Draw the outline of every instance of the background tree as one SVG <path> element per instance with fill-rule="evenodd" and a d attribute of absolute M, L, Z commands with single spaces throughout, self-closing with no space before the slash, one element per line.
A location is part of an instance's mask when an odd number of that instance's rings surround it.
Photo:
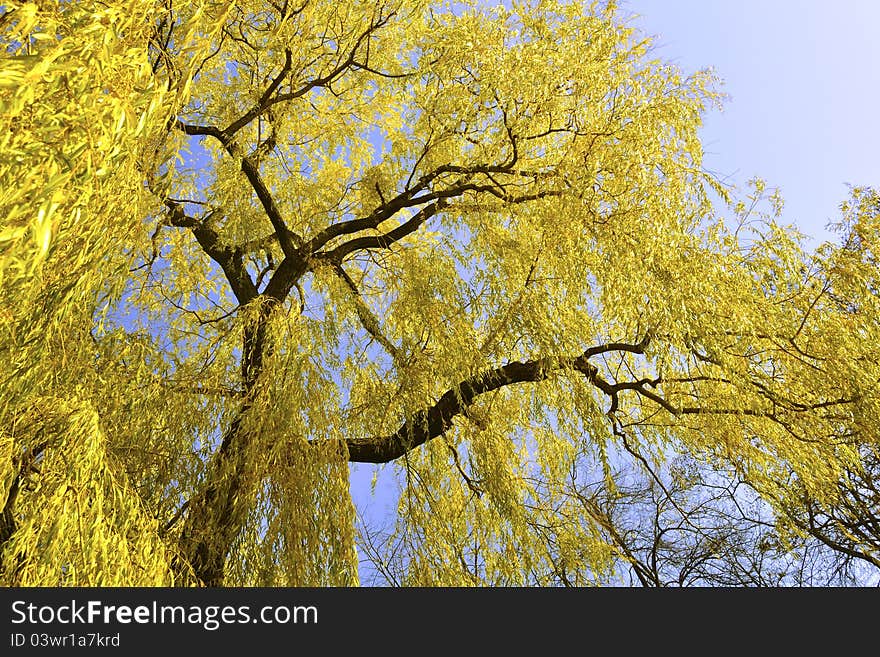
<path fill-rule="evenodd" d="M 556 558 L 549 570 L 522 574 L 518 582 L 527 585 L 539 583 L 557 586 L 590 586 L 601 585 L 658 587 L 703 586 L 853 586 L 877 584 L 876 564 L 869 564 L 848 545 L 832 544 L 808 532 L 781 535 L 771 507 L 733 473 L 718 471 L 685 456 L 676 458 L 664 468 L 651 467 L 649 472 L 629 462 L 614 470 L 614 489 L 610 489 L 599 464 L 586 458 L 578 464 L 581 482 L 572 481 L 568 494 L 582 505 L 611 551 L 612 568 L 604 572 L 570 566 Z M 362 585 L 399 586 L 408 580 L 409 555 L 414 551 L 410 536 L 361 520 L 358 528 L 362 538 Z M 821 526 L 839 538 L 846 535 L 828 521 Z M 866 526 L 875 515 L 868 515 L 860 520 Z M 551 553 L 555 546 L 548 540 Z"/>
<path fill-rule="evenodd" d="M 713 210 L 712 195 L 727 193 L 701 166 L 700 114 L 719 98 L 708 73 L 687 76 L 651 55 L 650 43 L 620 21 L 612 3 L 514 3 L 510 9 L 466 2 L 164 2 L 129 0 L 96 9 L 79 3 L 7 5 L 2 19 L 7 53 L 4 70 L 3 318 L 0 446 L 3 450 L 2 578 L 8 584 L 349 584 L 357 581 L 355 517 L 348 486 L 348 463 L 398 463 L 403 484 L 396 533 L 404 584 L 550 584 L 608 579 L 624 558 L 637 572 L 639 545 L 628 540 L 605 501 L 590 492 L 581 464 L 586 456 L 602 466 L 608 502 L 629 494 L 613 454 L 628 454 L 640 468 L 682 457 L 743 479 L 785 520 L 805 500 L 835 510 L 877 440 L 877 308 L 864 280 L 870 265 L 839 248 L 808 256 L 792 231 L 742 205 L 733 229 Z M 860 205 L 858 239 L 875 244 L 878 226 Z"/>

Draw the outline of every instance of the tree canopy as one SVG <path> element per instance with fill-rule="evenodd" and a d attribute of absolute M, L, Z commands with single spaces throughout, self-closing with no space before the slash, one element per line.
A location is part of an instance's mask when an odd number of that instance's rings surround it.
<path fill-rule="evenodd" d="M 649 40 L 626 23 L 612 2 L 482 2 L 270 0 L 115 0 L 106 3 L 6 2 L 0 22 L 5 53 L 0 74 L 0 290 L 0 581 L 7 585 L 346 585 L 358 583 L 358 554 L 366 555 L 389 582 L 404 585 L 769 584 L 818 582 L 792 570 L 792 556 L 880 568 L 880 496 L 878 490 L 880 338 L 877 255 L 880 241 L 880 197 L 869 188 L 856 188 L 842 208 L 837 241 L 809 251 L 795 227 L 782 224 L 782 201 L 758 180 L 749 193 L 728 189 L 702 168 L 701 117 L 723 97 L 711 72 L 686 73 L 656 57 Z M 400 484 L 397 518 L 381 537 L 359 526 L 348 483 L 351 462 L 392 469 Z"/>

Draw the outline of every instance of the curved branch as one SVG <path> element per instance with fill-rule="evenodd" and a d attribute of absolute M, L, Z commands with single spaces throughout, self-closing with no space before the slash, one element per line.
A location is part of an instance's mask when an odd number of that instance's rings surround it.
<path fill-rule="evenodd" d="M 613 351 L 644 354 L 652 336 L 650 331 L 641 342 L 635 344 L 616 342 L 591 347 L 577 357 L 559 358 L 546 358 L 510 363 L 463 380 L 445 392 L 436 403 L 415 413 L 392 434 L 364 439 L 350 439 L 346 441 L 350 462 L 384 463 L 394 460 L 434 438 L 441 436 L 451 427 L 455 416 L 464 415 L 479 395 L 511 385 L 546 380 L 552 371 L 571 370 L 580 372 L 597 388 L 608 396 L 611 402 L 606 414 L 613 418 L 619 406 L 619 392 L 632 391 L 656 404 L 674 416 L 695 415 L 738 415 L 764 418 L 777 423 L 782 422 L 773 410 L 726 408 L 678 407 L 658 393 L 648 389 L 658 387 L 661 377 L 611 383 L 599 375 L 599 368 L 588 360 L 593 356 Z M 822 408 L 825 404 L 815 404 L 812 408 Z"/>
<path fill-rule="evenodd" d="M 292 60 L 292 53 L 289 48 L 285 50 L 285 61 L 280 72 L 272 81 L 261 96 L 256 105 L 244 115 L 232 123 L 222 131 L 229 139 L 233 136 L 240 130 L 271 107 L 271 98 L 284 79 L 290 71 Z"/>
<path fill-rule="evenodd" d="M 347 441 L 350 462 L 385 463 L 396 459 L 424 443 L 445 433 L 452 425 L 453 418 L 463 413 L 474 401 L 478 395 L 520 382 L 535 382 L 545 379 L 549 371 L 549 362 L 539 361 L 513 362 L 463 381 L 443 394 L 432 407 L 420 411 L 407 421 L 393 434 L 365 441 L 353 440 Z"/>
<path fill-rule="evenodd" d="M 258 296 L 258 292 L 256 286 L 248 274 L 243 261 L 243 252 L 239 249 L 234 249 L 222 245 L 218 234 L 203 221 L 185 214 L 181 205 L 175 201 L 166 198 L 165 203 L 169 210 L 167 224 L 171 226 L 189 228 L 192 232 L 203 251 L 221 267 L 239 304 L 243 306 Z"/>
<path fill-rule="evenodd" d="M 619 390 L 627 388 L 633 384 L 610 384 L 599 376 L 597 367 L 587 361 L 591 356 L 611 351 L 625 351 L 639 354 L 643 353 L 650 340 L 650 333 L 638 344 L 614 343 L 592 347 L 579 356 L 574 358 L 554 359 L 545 358 L 522 362 L 513 362 L 464 380 L 444 393 L 432 407 L 417 412 L 392 434 L 365 440 L 352 439 L 347 441 L 349 460 L 353 462 L 384 463 L 394 460 L 432 439 L 442 435 L 451 427 L 455 416 L 463 414 L 479 395 L 518 383 L 543 381 L 555 370 L 574 369 L 587 375 L 592 383 L 612 397 L 612 411 L 616 406 L 616 395 Z"/>
<path fill-rule="evenodd" d="M 318 256 L 333 263 L 341 263 L 343 259 L 355 251 L 373 249 L 386 249 L 404 237 L 413 233 L 430 218 L 436 214 L 447 204 L 442 199 L 424 208 L 408 220 L 386 233 L 379 235 L 366 236 L 350 240 L 329 251 L 318 254 Z"/>
<path fill-rule="evenodd" d="M 533 179 L 550 176 L 548 172 L 521 170 L 513 170 L 510 165 L 478 165 L 469 167 L 449 164 L 440 166 L 424 174 L 412 186 L 408 183 L 405 190 L 373 210 L 368 216 L 329 225 L 312 238 L 304 247 L 304 253 L 313 254 L 335 238 L 377 228 L 382 222 L 392 217 L 401 210 L 418 206 L 431 201 L 458 196 L 468 191 L 486 191 L 509 202 L 515 203 L 560 193 L 547 191 L 540 195 L 518 197 L 504 194 L 504 185 L 496 182 L 494 186 L 469 184 L 459 184 L 445 190 L 439 190 L 416 196 L 422 192 L 426 192 L 434 181 L 446 174 L 457 174 L 466 180 L 481 174 L 493 180 L 491 174 L 504 174 Z"/>

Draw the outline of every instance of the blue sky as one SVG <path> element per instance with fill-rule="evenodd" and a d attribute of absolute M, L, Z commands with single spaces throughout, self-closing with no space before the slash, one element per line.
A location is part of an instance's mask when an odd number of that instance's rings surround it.
<path fill-rule="evenodd" d="M 709 114 L 703 134 L 707 168 L 741 187 L 756 174 L 780 189 L 785 200 L 784 221 L 819 239 L 828 239 L 825 224 L 837 218 L 837 208 L 849 193 L 846 184 L 880 186 L 880 38 L 876 35 L 880 20 L 880 2 L 867 0 L 621 0 L 621 11 L 639 15 L 632 20 L 645 32 L 656 36 L 656 54 L 688 71 L 711 66 L 724 81 L 723 90 L 730 95 L 722 111 Z"/>

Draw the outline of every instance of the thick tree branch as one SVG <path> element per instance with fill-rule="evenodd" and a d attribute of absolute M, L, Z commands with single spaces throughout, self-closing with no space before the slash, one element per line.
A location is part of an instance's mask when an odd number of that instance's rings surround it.
<path fill-rule="evenodd" d="M 254 190 L 274 228 L 283 252 L 287 258 L 300 258 L 297 249 L 302 242 L 302 238 L 288 228 L 268 188 L 260 175 L 256 164 L 247 157 L 241 157 L 241 168 Z M 233 144 L 226 149 L 233 155 L 238 155 L 238 149 Z"/>
<path fill-rule="evenodd" d="M 506 386 L 524 382 L 534 382 L 544 380 L 552 367 L 545 361 L 511 362 L 501 367 L 465 380 L 444 393 L 434 405 L 413 415 L 393 434 L 365 441 L 355 440 L 347 441 L 350 462 L 384 463 L 392 461 L 432 439 L 442 435 L 452 426 L 453 418 L 461 414 L 480 395 Z"/>
<path fill-rule="evenodd" d="M 783 422 L 773 411 L 752 408 L 678 407 L 650 388 L 656 388 L 661 383 L 661 377 L 611 383 L 600 375 L 598 367 L 589 361 L 590 357 L 609 352 L 625 352 L 643 355 L 651 339 L 650 331 L 642 341 L 636 344 L 616 342 L 591 347 L 578 357 L 555 359 L 544 358 L 522 362 L 513 362 L 464 380 L 444 393 L 435 404 L 414 414 L 393 434 L 366 439 L 352 439 L 347 441 L 350 462 L 384 463 L 394 460 L 432 439 L 443 435 L 452 425 L 454 417 L 464 414 L 479 395 L 511 385 L 546 380 L 552 371 L 571 370 L 580 372 L 595 386 L 609 397 L 610 405 L 606 413 L 612 417 L 619 408 L 619 394 L 624 391 L 632 391 L 653 402 L 674 416 L 693 415 L 737 415 L 766 418 L 777 423 Z M 814 409 L 826 407 L 826 402 L 807 407 Z"/>
<path fill-rule="evenodd" d="M 255 163 L 248 157 L 241 153 L 241 150 L 229 134 L 213 126 L 203 126 L 186 124 L 178 120 L 176 126 L 188 135 L 205 136 L 211 136 L 218 140 L 230 155 L 240 159 L 242 170 L 250 183 L 274 229 L 282 249 L 286 257 L 296 259 L 300 258 L 297 248 L 302 242 L 302 238 L 288 228 L 267 186 L 263 180 Z"/>
<path fill-rule="evenodd" d="M 454 387 L 446 391 L 434 405 L 416 413 L 393 434 L 365 440 L 347 440 L 349 460 L 353 462 L 386 463 L 393 460 L 432 439 L 442 435 L 451 427 L 455 416 L 463 414 L 478 396 L 513 384 L 544 381 L 551 372 L 563 369 L 574 369 L 583 373 L 598 387 L 612 397 L 613 411 L 616 407 L 616 393 L 631 384 L 611 384 L 600 377 L 596 366 L 588 362 L 589 357 L 612 351 L 625 351 L 638 354 L 643 354 L 651 338 L 650 334 L 638 344 L 614 343 L 592 347 L 578 357 L 561 359 L 540 359 L 522 362 L 513 362 L 464 380 Z"/>
<path fill-rule="evenodd" d="M 350 235 L 366 230 L 374 230 L 384 221 L 392 217 L 401 210 L 425 204 L 435 200 L 452 198 L 468 191 L 488 191 L 498 197 L 514 203 L 551 195 L 558 195 L 558 192 L 547 192 L 529 197 L 518 197 L 504 194 L 505 185 L 495 182 L 493 186 L 461 183 L 444 190 L 439 190 L 425 193 L 434 181 L 447 174 L 455 174 L 467 181 L 480 174 L 491 178 L 491 174 L 507 174 L 532 180 L 549 175 L 548 172 L 541 172 L 512 169 L 510 165 L 482 165 L 474 166 L 442 165 L 423 175 L 405 190 L 373 210 L 368 216 L 341 222 L 328 226 L 308 241 L 303 250 L 310 255 L 316 253 L 334 238 Z"/>
<path fill-rule="evenodd" d="M 415 198 L 400 201 L 402 208 L 431 201 L 437 201 L 424 208 L 402 224 L 384 234 L 359 237 L 348 241 L 328 251 L 317 253 L 319 257 L 338 263 L 355 251 L 375 249 L 386 249 L 407 235 L 411 234 L 429 219 L 448 205 L 448 201 L 469 191 L 476 192 L 486 192 L 495 196 L 510 204 L 516 204 L 553 196 L 559 196 L 562 192 L 550 190 L 520 196 L 512 195 L 494 185 L 480 185 L 469 183 L 444 190 L 427 193 Z M 328 239 L 327 235 L 335 236 L 368 228 L 375 228 L 379 222 L 373 226 L 371 217 L 334 225 L 323 231 L 322 235 Z M 382 216 L 386 210 L 392 214 L 391 207 L 397 204 L 393 201 L 383 206 Z"/>
<path fill-rule="evenodd" d="M 214 126 L 205 126 L 185 123 L 177 119 L 174 125 L 180 130 L 186 134 L 192 136 L 209 136 L 213 137 L 219 141 L 225 146 L 225 137 L 222 131 L 218 128 Z"/>
<path fill-rule="evenodd" d="M 181 205 L 167 198 L 165 204 L 169 209 L 167 221 L 172 226 L 189 228 L 204 252 L 221 267 L 239 304 L 243 306 L 258 296 L 257 288 L 247 272 L 243 262 L 243 252 L 239 249 L 235 249 L 222 245 L 218 234 L 203 221 L 189 216 L 185 214 Z"/>
<path fill-rule="evenodd" d="M 404 237 L 413 233 L 429 219 L 440 211 L 446 205 L 445 201 L 440 200 L 424 208 L 399 226 L 386 233 L 379 235 L 366 236 L 350 240 L 329 251 L 317 254 L 318 256 L 333 263 L 340 263 L 349 255 L 357 250 L 380 249 L 386 249 Z"/>

